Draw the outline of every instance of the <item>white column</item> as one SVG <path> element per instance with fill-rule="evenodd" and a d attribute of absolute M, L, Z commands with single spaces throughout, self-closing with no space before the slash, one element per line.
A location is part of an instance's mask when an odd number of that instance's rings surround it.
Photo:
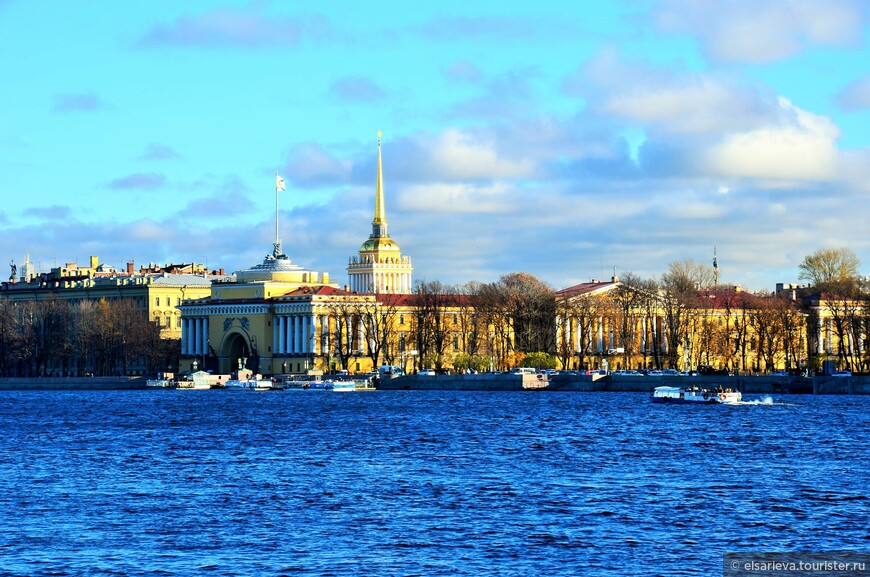
<path fill-rule="evenodd" d="M 206 326 L 206 318 L 202 317 L 200 320 L 200 326 L 199 337 L 200 335 L 199 344 L 199 354 L 203 355 L 206 354 L 206 344 L 207 336 L 205 328 Z"/>
<path fill-rule="evenodd" d="M 668 340 L 667 333 L 668 335 L 666 319 L 662 318 L 661 327 L 661 334 L 662 348 L 664 353 L 668 353 Z"/>
<path fill-rule="evenodd" d="M 818 323 L 817 336 L 816 341 L 816 345 L 817 353 L 822 354 L 824 351 L 824 342 L 823 329 L 823 325 L 820 318 Z"/>
<path fill-rule="evenodd" d="M 316 318 L 312 312 L 308 317 L 308 352 L 313 354 L 317 352 L 317 339 L 315 338 L 317 326 L 315 324 Z"/>
<path fill-rule="evenodd" d="M 330 348 L 329 337 L 329 319 L 328 315 L 322 315 L 322 332 L 323 340 L 322 338 L 323 347 L 322 354 L 328 354 Z"/>
<path fill-rule="evenodd" d="M 597 338 L 597 345 L 598 351 L 603 351 L 603 317 L 598 317 Z"/>
<path fill-rule="evenodd" d="M 296 344 L 299 342 L 296 337 L 296 315 L 292 314 L 287 318 L 287 350 L 291 355 L 296 353 Z"/>
<path fill-rule="evenodd" d="M 190 329 L 189 326 L 190 318 L 182 318 L 182 346 L 181 355 L 188 355 L 188 341 Z"/>
<path fill-rule="evenodd" d="M 278 317 L 273 314 L 272 329 L 272 350 L 273 358 L 278 352 Z"/>
<path fill-rule="evenodd" d="M 200 327 L 199 323 L 200 319 L 198 317 L 193 319 L 193 329 L 191 347 L 191 354 L 195 355 L 199 355 L 198 346 L 200 335 Z"/>
<path fill-rule="evenodd" d="M 190 348 L 190 352 L 194 355 L 198 354 L 197 346 L 199 335 L 199 329 L 198 318 L 194 318 L 192 324 L 192 330 Z"/>
<path fill-rule="evenodd" d="M 277 317 L 278 335 L 278 340 L 276 350 L 279 354 L 284 354 L 285 338 L 285 334 L 284 330 L 285 318 L 284 316 Z"/>
<path fill-rule="evenodd" d="M 298 315 L 294 314 L 290 317 L 291 325 L 291 334 L 290 338 L 291 342 L 291 353 L 295 355 L 299 353 L 299 319 Z"/>
<path fill-rule="evenodd" d="M 311 350 L 311 342 L 310 335 L 311 317 L 307 315 L 302 317 L 302 348 L 301 352 L 305 354 L 309 353 Z"/>
<path fill-rule="evenodd" d="M 196 338 L 194 344 L 194 354 L 199 355 L 202 353 L 201 347 L 202 337 L 202 318 L 198 317 L 195 321 L 196 327 Z"/>

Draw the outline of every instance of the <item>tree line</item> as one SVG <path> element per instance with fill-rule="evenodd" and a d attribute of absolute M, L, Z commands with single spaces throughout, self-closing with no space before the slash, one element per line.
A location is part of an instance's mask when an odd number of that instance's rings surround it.
<path fill-rule="evenodd" d="M 781 295 L 717 290 L 713 268 L 687 259 L 671 263 L 660 279 L 645 279 L 631 273 L 623 274 L 619 287 L 603 296 L 582 295 L 569 299 L 555 299 L 555 289 L 528 273 L 511 273 L 494 282 L 447 285 L 434 281 L 416 283 L 410 308 L 387 295 L 375 295 L 373 301 L 340 303 L 335 309 L 331 350 L 344 370 L 355 356 L 368 355 L 373 365 L 409 362 L 414 368 L 505 369 L 533 361 L 539 366 L 586 367 L 599 352 L 594 348 L 596 321 L 607 317 L 614 340 L 620 343 L 625 368 L 635 359 L 655 368 L 721 363 L 737 368 L 767 370 L 776 366 L 797 367 L 808 344 L 804 339 L 828 329 L 833 345 L 820 356 L 810 349 L 810 363 L 831 355 L 850 368 L 868 370 L 870 292 L 858 273 L 859 259 L 848 249 L 823 249 L 806 257 L 800 266 L 800 279 L 808 282 L 805 292 L 824 302 L 829 320 L 807 313 L 807 300 L 794 300 Z M 51 298 L 27 302 L 0 301 L 0 376 L 151 374 L 178 368 L 180 341 L 160 338 L 160 328 L 131 300 L 72 301 Z M 556 319 L 572 316 L 573 329 L 582 346 L 573 345 Z M 664 318 L 661 331 L 651 329 L 655 318 Z M 399 318 L 411 315 L 401 328 Z M 812 324 L 827 321 L 829 328 Z"/>
<path fill-rule="evenodd" d="M 49 298 L 32 301 L 21 301 L 0 300 L 0 377 L 78 376 L 114 376 L 134 374 L 151 374 L 159 371 L 176 370 L 180 353 L 180 340 L 161 338 L 159 325 L 147 319 L 147 313 L 129 299 L 103 299 L 96 301 Z"/>

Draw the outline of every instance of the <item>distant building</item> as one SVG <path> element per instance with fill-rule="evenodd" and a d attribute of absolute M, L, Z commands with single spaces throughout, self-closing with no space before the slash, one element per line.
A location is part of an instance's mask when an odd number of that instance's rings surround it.
<path fill-rule="evenodd" d="M 388 235 L 384 208 L 383 181 L 379 139 L 375 214 L 372 234 L 347 269 L 355 290 L 348 286 L 341 288 L 330 280 L 329 274 L 305 270 L 292 262 L 282 250 L 280 239 L 276 238 L 272 253 L 266 256 L 262 263 L 235 273 L 234 281 L 216 283 L 210 296 L 185 301 L 180 308 L 182 316 L 182 370 L 192 370 L 193 365 L 220 373 L 227 373 L 244 368 L 263 374 L 274 374 L 347 368 L 350 358 L 362 358 L 369 348 L 364 333 L 364 317 L 379 309 L 373 293 L 411 292 L 411 259 L 401 256 L 398 247 Z"/>
<path fill-rule="evenodd" d="M 144 374 L 161 358 L 161 370 L 171 369 L 178 355 L 163 354 L 164 350 L 174 350 L 157 343 L 143 345 L 144 333 L 153 334 L 160 342 L 170 342 L 181 338 L 181 314 L 177 307 L 186 299 L 204 297 L 210 294 L 212 280 L 227 276 L 221 271 L 208 271 L 202 265 L 188 264 L 151 265 L 135 270 L 133 263 L 128 263 L 125 270 L 120 271 L 92 256 L 85 267 L 71 262 L 39 274 L 34 273 L 26 258 L 24 274 L 0 285 L 0 301 L 4 334 L 9 344 L 1 353 L 0 374 L 21 376 L 97 374 L 101 375 Z M 128 317 L 108 320 L 94 311 L 103 302 L 118 315 Z M 149 321 L 158 327 L 160 331 L 142 330 L 143 325 L 150 329 Z M 96 335 L 114 333 L 111 342 Z"/>
<path fill-rule="evenodd" d="M 211 296 L 184 301 L 180 307 L 182 318 L 181 371 L 189 371 L 196 367 L 222 374 L 245 369 L 265 375 L 346 370 L 355 373 L 372 371 L 383 365 L 420 365 L 424 350 L 432 351 L 425 361 L 436 358 L 448 368 L 451 359 L 466 350 L 472 332 L 481 331 L 480 342 L 486 342 L 487 322 L 472 318 L 467 298 L 444 295 L 413 295 L 411 261 L 388 234 L 384 199 L 383 176 L 379 137 L 376 193 L 372 233 L 348 264 L 349 284 L 340 288 L 327 274 L 304 270 L 283 253 L 279 238 L 261 264 L 235 273 L 234 279 L 213 284 Z M 438 334 L 437 345 L 420 345 L 421 334 L 428 339 Z M 502 351 L 505 347 L 492 344 L 490 351 Z"/>
<path fill-rule="evenodd" d="M 740 287 L 703 289 L 688 295 L 671 295 L 661 289 L 653 294 L 623 284 L 615 277 L 609 281 L 594 281 L 573 286 L 556 292 L 557 355 L 565 369 L 595 368 L 624 369 L 674 369 L 686 371 L 702 366 L 748 372 L 804 368 L 808 358 L 809 329 L 819 314 L 808 311 L 791 297 L 791 285 L 782 285 L 781 296 L 760 296 L 745 292 Z"/>
<path fill-rule="evenodd" d="M 161 336 L 168 339 L 178 339 L 181 335 L 180 313 L 177 307 L 184 299 L 201 298 L 210 294 L 212 280 L 226 277 L 223 270 L 209 271 L 201 264 L 169 264 L 161 266 L 151 264 L 136 271 L 133 263 L 128 263 L 125 270 L 119 271 L 109 264 L 100 263 L 98 256 L 91 256 L 87 266 L 70 263 L 52 269 L 47 273 L 35 274 L 28 271 L 29 258 L 25 266 L 25 274 L 15 282 L 3 282 L 0 291 L 0 299 L 16 302 L 37 301 L 49 299 L 61 299 L 75 301 L 96 301 L 102 299 L 127 299 L 133 301 L 148 314 L 148 318 L 162 327 Z"/>

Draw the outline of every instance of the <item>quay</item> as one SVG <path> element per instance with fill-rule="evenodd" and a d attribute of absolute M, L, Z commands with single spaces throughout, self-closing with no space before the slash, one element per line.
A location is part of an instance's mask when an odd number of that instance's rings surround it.
<path fill-rule="evenodd" d="M 695 385 L 705 388 L 729 388 L 752 394 L 870 394 L 870 376 L 833 377 L 829 376 L 800 377 L 752 376 L 703 376 L 695 377 L 673 376 L 632 376 L 595 374 L 591 375 L 559 375 L 549 378 L 540 378 L 536 375 L 523 375 L 496 373 L 441 375 L 430 376 L 409 375 L 381 381 L 378 388 L 384 390 L 452 390 L 475 391 L 531 391 L 626 392 L 651 392 L 656 386 L 682 386 Z"/>
<path fill-rule="evenodd" d="M 449 375 L 409 375 L 381 381 L 378 390 L 445 390 L 468 391 L 552 391 L 595 392 L 651 392 L 656 386 L 680 386 L 695 385 L 705 388 L 729 388 L 750 394 L 870 394 L 870 376 L 833 377 L 829 376 L 800 377 L 752 376 L 704 376 L 700 377 L 599 375 L 560 375 L 549 378 L 540 378 L 536 375 L 522 375 L 499 373 Z M 40 377 L 36 378 L 0 378 L 0 390 L 146 390 L 146 379 L 142 377 Z"/>
<path fill-rule="evenodd" d="M 146 379 L 142 377 L 47 377 L 25 378 L 13 378 L 0 378 L 0 390 L 130 390 L 146 388 Z"/>

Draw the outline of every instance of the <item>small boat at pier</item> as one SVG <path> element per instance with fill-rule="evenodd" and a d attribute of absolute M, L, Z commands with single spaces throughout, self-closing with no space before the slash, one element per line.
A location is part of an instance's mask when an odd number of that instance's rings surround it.
<path fill-rule="evenodd" d="M 354 392 L 356 389 L 356 383 L 351 380 L 336 380 L 332 381 L 324 381 L 324 390 L 330 390 L 334 392 Z"/>
<path fill-rule="evenodd" d="M 661 386 L 655 388 L 650 398 L 652 402 L 665 404 L 669 403 L 674 404 L 721 404 L 736 403 L 742 401 L 742 395 L 740 391 L 735 391 L 729 388 L 724 390 L 720 388 L 718 390 L 704 389 L 696 386 L 689 388 L 666 386 Z"/>

